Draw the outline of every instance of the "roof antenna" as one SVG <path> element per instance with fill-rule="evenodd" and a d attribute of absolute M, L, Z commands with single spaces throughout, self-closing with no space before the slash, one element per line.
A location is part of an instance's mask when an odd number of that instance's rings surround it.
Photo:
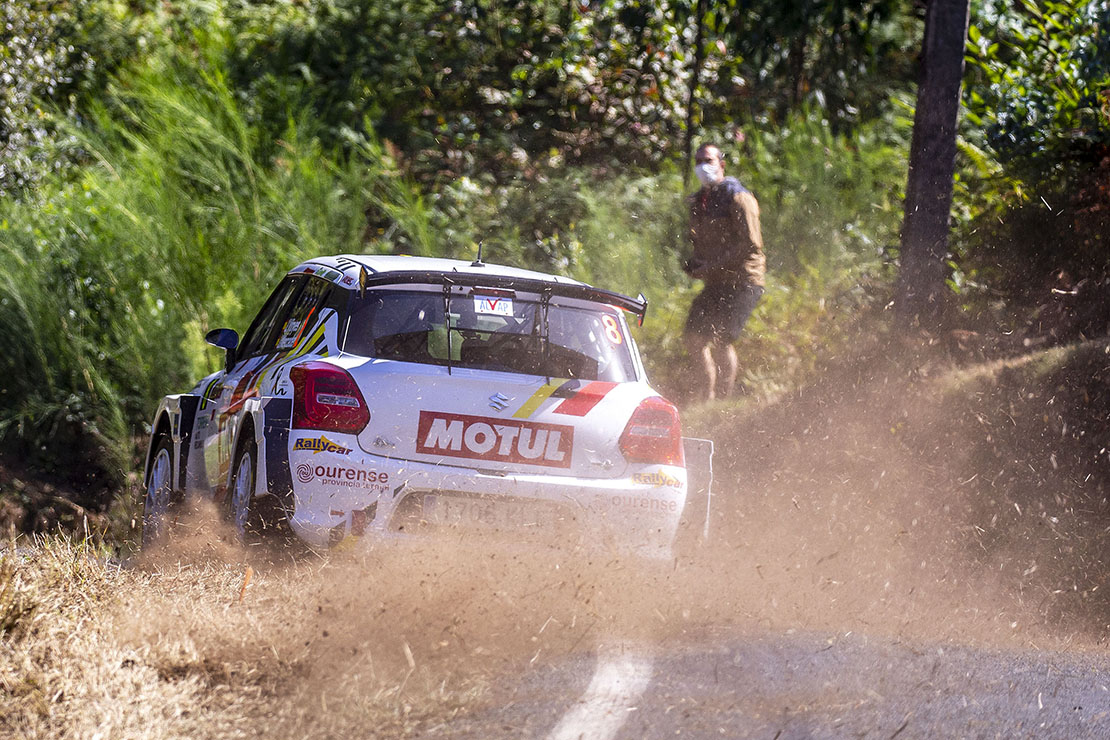
<path fill-rule="evenodd" d="M 483 242 L 479 240 L 478 245 L 478 249 L 477 258 L 471 263 L 470 267 L 482 267 L 486 265 L 482 260 L 482 252 Z"/>

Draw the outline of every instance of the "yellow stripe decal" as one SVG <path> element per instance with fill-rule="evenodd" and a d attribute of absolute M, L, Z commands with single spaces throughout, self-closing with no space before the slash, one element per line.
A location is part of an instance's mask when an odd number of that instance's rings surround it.
<path fill-rule="evenodd" d="M 513 418 L 527 418 L 567 380 L 563 379 L 552 379 L 550 382 L 542 386 L 513 414 Z"/>
<path fill-rule="evenodd" d="M 219 377 L 215 377 L 208 385 L 205 389 L 202 395 L 200 407 L 200 410 L 205 410 L 209 403 L 214 400 L 214 391 L 217 385 L 217 382 L 222 379 Z"/>
<path fill-rule="evenodd" d="M 261 374 L 255 387 L 260 387 L 270 374 L 287 366 L 308 353 L 320 344 L 324 337 L 326 320 L 320 324 L 313 332 L 310 338 L 303 343 L 300 347 L 295 347 L 292 353 L 268 366 Z M 323 356 L 327 356 L 326 351 Z"/>

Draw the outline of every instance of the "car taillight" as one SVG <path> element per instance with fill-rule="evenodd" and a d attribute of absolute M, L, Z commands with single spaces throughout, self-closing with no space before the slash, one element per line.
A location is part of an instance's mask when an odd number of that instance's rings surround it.
<path fill-rule="evenodd" d="M 620 437 L 619 444 L 621 452 L 629 462 L 684 465 L 684 459 L 680 423 L 677 408 L 668 401 L 658 396 L 646 398 L 636 409 Z"/>
<path fill-rule="evenodd" d="M 342 369 L 327 363 L 312 361 L 290 368 L 290 378 L 294 387 L 292 418 L 292 427 L 296 429 L 311 429 L 350 433 L 359 433 L 370 422 L 370 412 L 352 376 Z"/>

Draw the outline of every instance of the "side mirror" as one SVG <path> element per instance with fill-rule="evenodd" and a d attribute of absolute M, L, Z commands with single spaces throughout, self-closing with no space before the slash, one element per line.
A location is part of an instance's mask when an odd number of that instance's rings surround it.
<path fill-rule="evenodd" d="M 218 328 L 206 333 L 205 340 L 208 344 L 225 349 L 226 355 L 226 368 L 229 370 L 234 363 L 236 358 L 236 352 L 239 342 L 239 336 L 235 330 L 224 328 Z"/>

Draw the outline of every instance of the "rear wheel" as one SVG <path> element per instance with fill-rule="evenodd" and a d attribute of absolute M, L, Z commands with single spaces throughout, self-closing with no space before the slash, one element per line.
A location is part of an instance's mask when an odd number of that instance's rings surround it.
<path fill-rule="evenodd" d="M 144 500 L 142 535 L 142 547 L 146 548 L 155 544 L 164 539 L 169 533 L 179 513 L 180 498 L 173 488 L 172 440 L 163 434 L 156 445 L 148 477 L 148 482 Z"/>
<path fill-rule="evenodd" d="M 252 519 L 256 513 L 253 505 L 256 475 L 257 448 L 253 439 L 247 439 L 240 443 L 236 458 L 229 501 L 231 518 L 241 540 L 248 541 L 252 532 Z"/>
<path fill-rule="evenodd" d="M 272 545 L 282 544 L 287 538 L 288 527 L 285 514 L 277 504 L 277 499 L 269 494 L 255 495 L 257 476 L 257 447 L 249 428 L 244 430 L 245 439 L 240 443 L 236 457 L 229 499 L 229 515 L 242 542 L 249 545 L 265 544 Z"/>

